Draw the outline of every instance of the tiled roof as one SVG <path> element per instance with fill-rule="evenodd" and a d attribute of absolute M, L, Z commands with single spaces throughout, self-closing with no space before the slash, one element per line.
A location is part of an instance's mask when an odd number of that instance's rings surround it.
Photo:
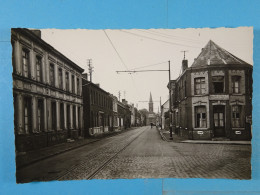
<path fill-rule="evenodd" d="M 192 67 L 197 67 L 211 65 L 216 65 L 235 64 L 248 64 L 227 51 L 216 44 L 211 40 L 207 43 L 207 44 L 202 50 L 198 57 L 196 58 L 191 66 Z"/>

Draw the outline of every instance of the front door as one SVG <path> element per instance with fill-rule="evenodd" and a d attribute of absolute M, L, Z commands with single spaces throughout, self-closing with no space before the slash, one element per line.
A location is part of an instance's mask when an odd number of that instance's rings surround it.
<path fill-rule="evenodd" d="M 214 136 L 217 137 L 223 137 L 227 136 L 225 134 L 225 106 L 219 105 L 217 106 L 213 106 L 214 125 Z"/>

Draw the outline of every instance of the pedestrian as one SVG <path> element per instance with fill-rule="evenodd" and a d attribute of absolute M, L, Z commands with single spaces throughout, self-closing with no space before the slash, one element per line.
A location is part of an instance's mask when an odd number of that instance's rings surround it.
<path fill-rule="evenodd" d="M 153 128 L 153 123 L 151 123 L 151 128 Z"/>

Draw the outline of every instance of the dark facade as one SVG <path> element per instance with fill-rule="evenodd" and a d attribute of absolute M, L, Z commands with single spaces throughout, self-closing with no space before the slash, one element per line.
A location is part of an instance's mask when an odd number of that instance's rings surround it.
<path fill-rule="evenodd" d="M 113 130 L 113 100 L 110 94 L 101 88 L 96 84 L 92 83 L 83 78 L 83 86 L 82 84 L 83 92 L 83 104 L 84 102 L 83 110 L 84 112 L 83 117 L 84 121 L 85 137 L 88 136 L 92 136 L 100 134 L 106 133 Z"/>
<path fill-rule="evenodd" d="M 76 139 L 80 136 L 83 136 L 83 122 L 82 118 L 83 114 L 83 110 L 81 74 L 84 70 L 70 60 L 40 38 L 40 31 L 33 31 L 26 29 L 11 29 L 12 54 L 13 76 L 14 115 L 15 138 L 16 152 L 24 152 L 41 148 L 59 143 L 64 142 L 69 138 Z"/>
<path fill-rule="evenodd" d="M 210 40 L 193 64 L 188 68 L 188 60 L 183 60 L 182 68 L 183 72 L 179 78 L 170 82 L 172 102 L 172 123 L 176 134 L 192 139 L 216 139 L 221 138 L 233 140 L 251 140 L 252 97 L 252 66 L 241 60 L 220 47 Z"/>

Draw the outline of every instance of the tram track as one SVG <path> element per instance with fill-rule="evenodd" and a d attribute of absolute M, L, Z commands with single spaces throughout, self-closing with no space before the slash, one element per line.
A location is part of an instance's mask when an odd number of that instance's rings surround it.
<path fill-rule="evenodd" d="M 89 174 L 84 179 L 90 180 L 92 179 L 109 164 L 122 152 L 138 138 L 147 130 L 145 129 L 130 141 L 122 148 L 109 158 L 97 168 Z M 61 175 L 60 175 L 52 180 L 60 180 L 60 181 L 64 180 L 63 178 L 78 167 L 84 164 L 86 162 L 82 162 L 82 163 L 76 165 L 72 167 Z"/>

